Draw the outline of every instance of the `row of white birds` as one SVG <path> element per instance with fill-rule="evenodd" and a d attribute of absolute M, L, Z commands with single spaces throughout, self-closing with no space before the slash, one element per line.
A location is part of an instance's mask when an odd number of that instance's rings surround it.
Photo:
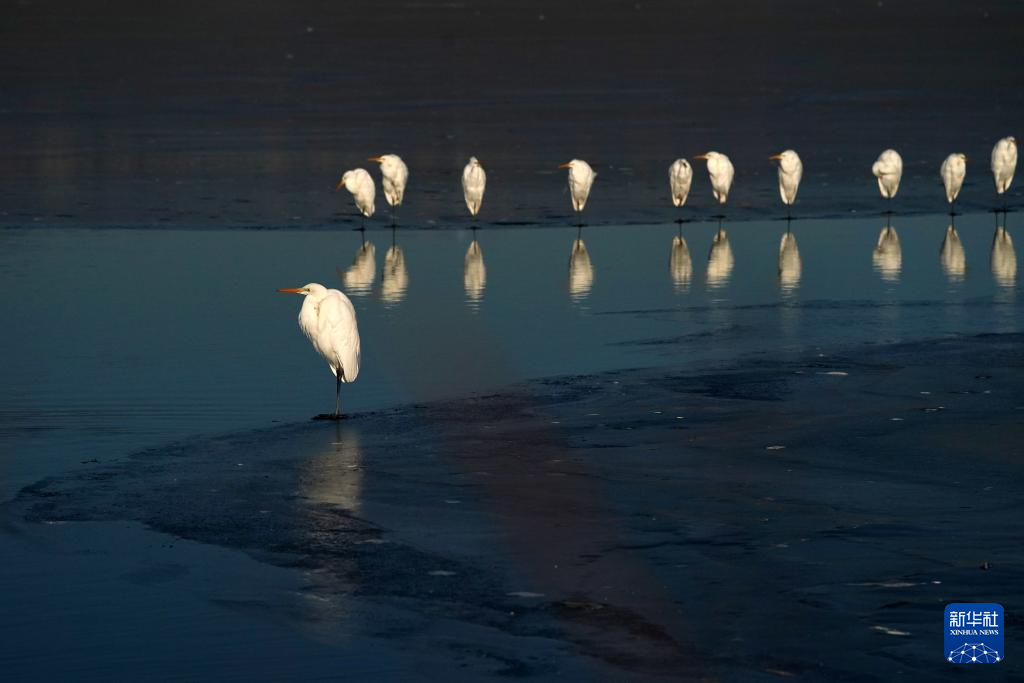
<path fill-rule="evenodd" d="M 404 199 L 409 176 L 408 166 L 397 154 L 386 154 L 368 159 L 380 164 L 382 190 L 394 216 Z M 996 142 L 991 155 L 991 168 L 997 194 L 1002 195 L 1010 188 L 1015 172 L 1018 155 L 1016 139 L 1010 135 Z M 344 187 L 350 192 L 361 215 L 368 218 L 375 214 L 376 185 L 371 174 L 362 167 L 344 173 L 335 190 Z M 803 175 L 803 164 L 797 152 L 790 149 L 768 158 L 778 162 L 778 182 L 780 198 L 787 208 L 794 204 Z M 728 156 L 715 150 L 693 157 L 706 162 L 713 194 L 719 204 L 726 204 L 734 180 L 735 169 Z M 871 169 L 883 198 L 892 200 L 898 192 L 903 171 L 903 159 L 896 150 L 888 149 L 880 154 Z M 575 159 L 558 166 L 568 170 L 568 185 L 574 211 L 579 215 L 584 210 L 597 174 L 585 160 Z M 465 202 L 471 216 L 476 217 L 480 212 L 486 187 L 486 173 L 477 157 L 471 157 L 463 170 L 462 186 Z M 939 173 L 944 186 L 946 199 L 952 208 L 962 188 L 966 174 L 968 158 L 964 153 L 952 153 L 942 162 Z M 684 206 L 690 193 L 693 179 L 693 168 L 687 159 L 679 158 L 671 164 L 668 171 L 672 202 L 677 207 Z"/>
<path fill-rule="evenodd" d="M 329 366 L 336 379 L 336 408 L 334 413 L 319 415 L 320 420 L 342 418 L 340 399 L 341 385 L 355 380 L 360 371 L 361 345 L 355 309 L 346 293 L 315 283 L 277 291 L 305 295 L 298 319 L 300 328 Z M 595 280 L 595 268 L 582 237 L 577 236 L 572 245 L 569 263 L 568 290 L 573 301 L 580 302 L 589 294 Z M 873 265 L 883 279 L 890 282 L 898 280 L 902 265 L 902 250 L 897 232 L 890 224 L 881 229 L 872 257 Z M 1009 288 L 1016 286 L 1017 259 L 1012 239 L 1003 226 L 997 226 L 991 249 L 991 269 L 998 285 Z M 707 260 L 706 279 L 709 290 L 728 284 L 735 262 L 735 257 L 726 231 L 720 227 L 714 237 Z M 385 256 L 381 294 L 385 302 L 396 303 L 404 298 L 409 282 L 403 250 L 394 242 Z M 356 294 L 366 294 L 376 275 L 375 249 L 373 243 L 364 240 L 351 267 L 338 273 L 348 290 Z M 787 229 L 781 238 L 778 257 L 779 285 L 784 293 L 791 293 L 800 283 L 802 262 L 795 234 Z M 474 237 L 465 255 L 463 276 L 466 295 L 475 310 L 487 281 L 482 249 Z M 939 253 L 942 269 L 951 281 L 963 280 L 966 270 L 965 250 L 954 225 L 947 228 Z M 681 232 L 673 237 L 668 269 L 678 290 L 687 290 L 693 275 L 693 262 L 688 245 Z"/>

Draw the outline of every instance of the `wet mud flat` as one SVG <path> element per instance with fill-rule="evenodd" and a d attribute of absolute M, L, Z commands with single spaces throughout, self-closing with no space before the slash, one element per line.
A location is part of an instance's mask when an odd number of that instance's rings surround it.
<path fill-rule="evenodd" d="M 954 680 L 963 673 L 942 658 L 942 609 L 948 602 L 999 601 L 1007 612 L 1007 645 L 1020 641 L 1024 578 L 1022 469 L 1024 336 L 1005 334 L 867 347 L 780 363 L 767 359 L 690 375 L 664 368 L 535 381 L 496 394 L 353 416 L 342 424 L 298 424 L 150 450 L 73 475 L 48 479 L 26 488 L 7 506 L 6 517 L 21 524 L 133 521 L 174 537 L 243 551 L 258 561 L 300 573 L 299 589 L 219 602 L 256 620 L 277 619 L 327 644 L 366 639 L 384 656 L 472 675 L 627 679 L 639 676 L 703 680 Z M 1022 675 L 1020 666 L 1009 656 L 995 673 L 1007 679 Z"/>

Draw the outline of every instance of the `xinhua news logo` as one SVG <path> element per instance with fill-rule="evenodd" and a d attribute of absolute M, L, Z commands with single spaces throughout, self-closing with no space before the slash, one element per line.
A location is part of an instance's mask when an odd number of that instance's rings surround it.
<path fill-rule="evenodd" d="M 1003 608 L 995 603 L 953 603 L 945 607 L 945 632 L 944 643 L 945 655 L 948 662 L 959 664 L 972 664 L 999 663 L 1005 656 L 1004 649 L 1004 631 Z"/>

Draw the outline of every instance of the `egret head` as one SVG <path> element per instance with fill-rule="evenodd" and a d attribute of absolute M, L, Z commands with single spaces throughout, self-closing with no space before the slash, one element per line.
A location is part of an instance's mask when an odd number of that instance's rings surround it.
<path fill-rule="evenodd" d="M 479 161 L 475 156 L 471 156 L 469 159 L 469 164 L 475 167 L 479 167 L 481 165 Z"/>
<path fill-rule="evenodd" d="M 352 171 L 346 171 L 341 178 L 337 185 L 335 189 L 336 192 L 340 190 L 342 187 L 346 187 L 346 189 L 351 189 L 349 183 L 352 178 Z"/>
<path fill-rule="evenodd" d="M 283 293 L 291 293 L 304 295 L 322 295 L 327 291 L 326 287 L 318 283 L 310 283 L 302 287 L 294 288 L 281 288 L 276 291 Z"/>

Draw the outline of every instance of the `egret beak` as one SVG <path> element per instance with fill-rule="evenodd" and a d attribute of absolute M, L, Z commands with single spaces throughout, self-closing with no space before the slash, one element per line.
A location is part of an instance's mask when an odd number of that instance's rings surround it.
<path fill-rule="evenodd" d="M 778 161 L 782 159 L 782 154 L 780 153 L 769 157 L 769 160 Z"/>
<path fill-rule="evenodd" d="M 571 168 L 571 164 L 569 161 L 558 166 L 559 169 L 566 169 Z"/>
<path fill-rule="evenodd" d="M 693 157 L 694 160 L 706 160 L 708 159 L 708 155 L 709 154 L 705 153 Z"/>
<path fill-rule="evenodd" d="M 376 157 L 372 157 L 368 158 L 369 161 L 373 161 L 376 162 L 381 163 L 383 160 L 381 156 L 374 156 Z"/>
<path fill-rule="evenodd" d="M 335 192 L 339 191 L 343 186 L 344 184 L 344 179 L 341 180 L 340 179 L 335 189 Z"/>
<path fill-rule="evenodd" d="M 305 292 L 305 288 L 281 288 L 276 291 L 283 293 L 287 293 L 300 294 Z"/>
<path fill-rule="evenodd" d="M 969 161 L 969 157 L 967 155 L 963 155 L 963 159 L 965 163 Z"/>

